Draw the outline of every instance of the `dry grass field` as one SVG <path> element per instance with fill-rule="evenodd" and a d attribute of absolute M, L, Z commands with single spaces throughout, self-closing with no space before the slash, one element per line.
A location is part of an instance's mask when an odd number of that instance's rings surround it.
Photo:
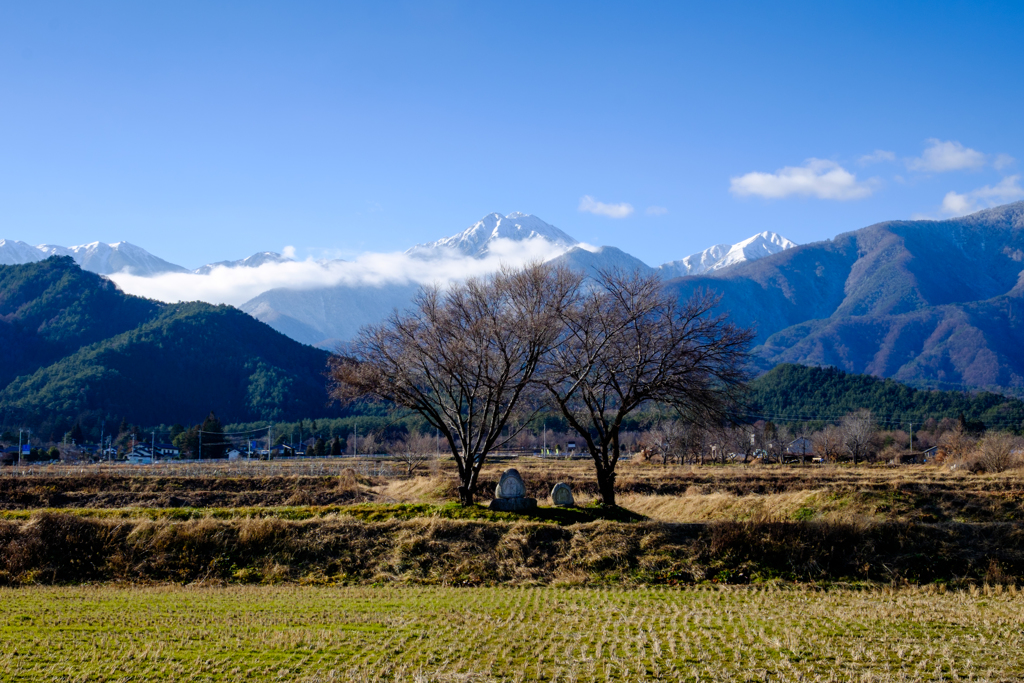
<path fill-rule="evenodd" d="M 7 681 L 573 681 L 946 681 L 1009 682 L 1024 679 L 1024 595 L 1015 589 L 986 587 L 963 591 L 922 588 L 823 591 L 804 588 L 625 589 L 376 587 L 158 587 L 79 587 L 0 589 L 0 679 Z"/>
<path fill-rule="evenodd" d="M 623 462 L 617 483 L 619 511 L 598 508 L 594 478 L 588 461 L 520 459 L 491 463 L 484 472 L 480 500 L 485 505 L 502 469 L 515 465 L 542 507 L 526 516 L 455 505 L 452 464 L 435 462 L 409 478 L 397 462 L 369 459 L 8 468 L 0 472 L 0 669 L 3 681 L 643 681 L 1024 681 L 1024 475 L 1020 470 L 986 476 L 930 466 L 684 466 Z M 546 496 L 558 480 L 572 484 L 579 508 L 555 509 Z"/>
<path fill-rule="evenodd" d="M 686 466 L 623 462 L 617 480 L 618 504 L 651 520 L 672 523 L 698 523 L 716 521 L 786 521 L 960 523 L 1024 522 L 1024 469 L 995 474 L 974 474 L 938 466 L 792 466 L 768 465 Z M 125 516 L 154 515 L 153 510 L 178 511 L 192 518 L 216 510 L 219 516 L 263 514 L 301 515 L 340 514 L 351 504 L 443 504 L 456 499 L 454 465 L 450 461 L 425 466 L 413 477 L 403 477 L 401 464 L 385 459 L 345 459 L 299 461 L 191 463 L 169 463 L 147 466 L 116 464 L 81 467 L 61 466 L 10 468 L 0 471 L 0 516 L 20 517 L 34 510 L 123 510 Z M 561 480 L 570 484 L 581 507 L 598 500 L 592 465 L 586 460 L 544 460 L 528 457 L 490 463 L 482 474 L 479 500 L 486 504 L 503 468 L 514 466 L 522 472 L 529 492 L 545 506 L 552 486 Z"/>

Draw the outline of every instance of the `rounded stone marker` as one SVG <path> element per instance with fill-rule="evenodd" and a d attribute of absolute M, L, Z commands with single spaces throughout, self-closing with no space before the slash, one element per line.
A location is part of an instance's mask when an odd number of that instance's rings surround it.
<path fill-rule="evenodd" d="M 570 486 L 563 482 L 558 482 L 553 488 L 550 495 L 552 500 L 555 505 L 565 507 L 574 506 L 574 498 Z"/>
<path fill-rule="evenodd" d="M 525 484 L 520 475 L 516 469 L 508 469 L 502 473 L 498 484 L 495 490 L 495 498 L 500 499 L 507 499 L 522 498 L 526 495 Z"/>

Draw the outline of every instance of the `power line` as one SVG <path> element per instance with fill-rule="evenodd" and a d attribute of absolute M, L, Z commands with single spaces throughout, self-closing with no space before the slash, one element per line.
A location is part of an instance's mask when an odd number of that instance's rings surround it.
<path fill-rule="evenodd" d="M 840 422 L 845 415 L 839 416 L 832 415 L 828 416 L 814 415 L 769 415 L 754 413 L 730 412 L 729 415 L 737 418 L 742 417 L 755 418 L 779 422 L 810 422 L 814 421 L 827 422 Z M 911 417 L 872 417 L 874 422 L 879 423 L 901 425 L 912 421 L 918 424 L 919 416 Z M 1019 429 L 1024 425 L 1024 421 L 1014 421 L 999 420 L 986 423 L 985 427 L 1003 427 L 1015 429 Z M 958 419 L 959 416 L 932 416 L 931 419 L 939 420 L 946 419 Z"/>

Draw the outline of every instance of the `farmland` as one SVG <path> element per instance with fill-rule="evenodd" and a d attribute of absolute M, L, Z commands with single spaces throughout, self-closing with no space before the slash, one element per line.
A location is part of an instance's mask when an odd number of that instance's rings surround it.
<path fill-rule="evenodd" d="M 283 586 L 236 587 L 44 587 L 0 590 L 0 677 L 5 680 L 378 681 L 633 681 L 638 680 L 739 681 L 1010 681 L 1024 676 L 1024 596 L 1018 590 L 989 587 L 947 592 L 937 587 L 826 591 L 803 588 L 579 588 L 311 587 Z"/>
<path fill-rule="evenodd" d="M 483 473 L 483 504 L 503 468 L 515 465 L 542 507 L 526 516 L 455 505 L 451 463 L 431 463 L 411 478 L 387 459 L 11 468 L 0 477 L 0 673 L 0 680 L 248 680 L 591 681 L 686 680 L 798 681 L 1019 680 L 1024 674 L 1024 534 L 1024 478 L 1020 470 L 978 475 L 935 466 L 688 466 L 624 462 L 616 485 L 621 510 L 611 513 L 595 505 L 598 493 L 587 461 L 521 459 L 491 464 Z M 572 484 L 579 508 L 552 508 L 546 495 L 556 480 Z"/>

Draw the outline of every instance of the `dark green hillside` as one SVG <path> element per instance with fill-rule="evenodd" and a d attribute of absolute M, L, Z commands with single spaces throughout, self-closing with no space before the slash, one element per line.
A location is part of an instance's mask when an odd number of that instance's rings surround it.
<path fill-rule="evenodd" d="M 922 423 L 925 419 L 957 418 L 962 413 L 968 421 L 980 421 L 991 427 L 1018 430 L 1024 429 L 1024 401 L 992 393 L 966 394 L 961 392 L 917 390 L 889 379 L 884 380 L 861 374 L 848 374 L 833 367 L 821 368 L 782 364 L 752 382 L 748 403 L 750 416 L 785 421 L 837 420 L 846 414 L 862 408 L 870 409 L 878 419 Z"/>
<path fill-rule="evenodd" d="M 0 346 L 3 350 L 3 361 L 0 365 L 0 386 L 4 386 L 18 375 L 30 373 L 88 345 L 134 328 L 157 314 L 163 304 L 122 293 L 112 282 L 100 276 L 80 269 L 70 257 L 52 257 L 40 262 L 17 266 L 0 266 Z"/>
<path fill-rule="evenodd" d="M 329 415 L 324 373 L 328 353 L 299 344 L 232 307 L 189 303 L 168 306 L 154 319 L 136 329 L 89 346 L 29 376 L 20 377 L 0 392 L 0 406 L 11 423 L 43 424 L 78 418 L 88 422 L 101 416 L 122 416 L 134 424 L 193 423 L 213 408 L 224 421 L 236 422 Z"/>

